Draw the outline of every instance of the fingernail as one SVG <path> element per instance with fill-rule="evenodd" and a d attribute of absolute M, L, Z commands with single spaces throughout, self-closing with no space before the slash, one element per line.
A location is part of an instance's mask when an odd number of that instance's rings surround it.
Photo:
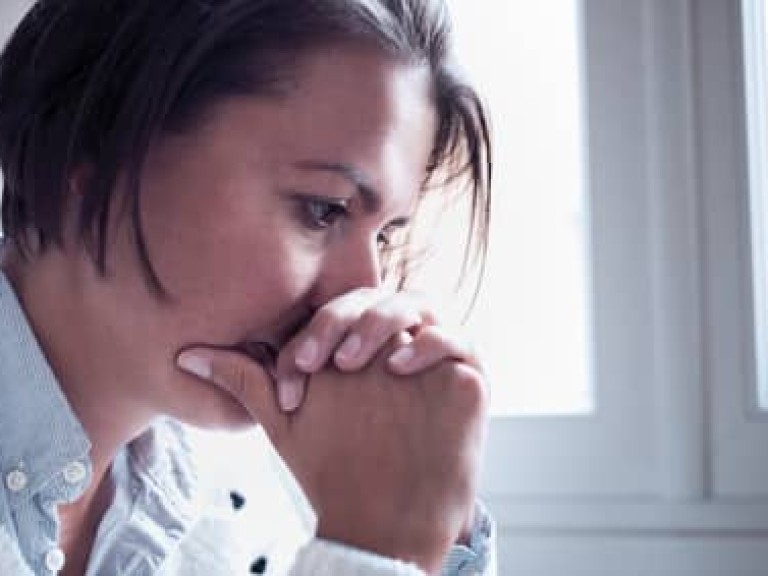
<path fill-rule="evenodd" d="M 341 360 L 352 360 L 358 353 L 362 346 L 362 338 L 357 334 L 352 334 L 346 338 L 336 353 L 336 357 Z"/>
<path fill-rule="evenodd" d="M 278 384 L 278 399 L 281 409 L 286 412 L 290 412 L 296 410 L 301 404 L 303 397 L 303 392 L 304 382 L 302 377 L 291 377 L 281 380 Z"/>
<path fill-rule="evenodd" d="M 201 378 L 206 380 L 210 380 L 212 373 L 212 369 L 210 360 L 194 353 L 190 352 L 182 352 L 177 359 L 177 364 L 181 369 Z"/>
<path fill-rule="evenodd" d="M 313 366 L 318 354 L 318 342 L 313 338 L 309 338 L 301 345 L 296 355 L 296 363 L 299 368 L 303 370 L 309 371 Z"/>
<path fill-rule="evenodd" d="M 413 359 L 415 355 L 414 349 L 410 346 L 405 346 L 400 348 L 391 355 L 389 359 L 390 364 L 398 368 L 405 368 Z"/>

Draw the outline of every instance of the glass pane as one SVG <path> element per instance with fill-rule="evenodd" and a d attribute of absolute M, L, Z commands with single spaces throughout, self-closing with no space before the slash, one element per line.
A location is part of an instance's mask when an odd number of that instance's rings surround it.
<path fill-rule="evenodd" d="M 585 193 L 583 110 L 582 101 L 579 10 L 579 1 L 535 2 L 528 0 L 454 0 L 450 3 L 454 18 L 461 64 L 480 88 L 491 110 L 494 139 L 494 170 L 495 184 L 489 261 L 482 291 L 468 322 L 471 333 L 488 370 L 492 384 L 492 411 L 497 415 L 553 415 L 590 413 L 594 403 L 591 385 L 588 292 L 588 217 Z M 433 285 L 445 285 L 441 278 L 443 263 L 436 257 L 432 265 Z M 447 230 L 441 244 L 462 235 Z"/>
<path fill-rule="evenodd" d="M 768 195 L 768 96 L 768 11 L 765 0 L 744 0 L 743 7 L 747 109 L 747 127 L 749 150 L 749 168 L 752 233 L 753 283 L 755 320 L 755 343 L 757 370 L 757 403 L 761 410 L 768 410 Z"/>

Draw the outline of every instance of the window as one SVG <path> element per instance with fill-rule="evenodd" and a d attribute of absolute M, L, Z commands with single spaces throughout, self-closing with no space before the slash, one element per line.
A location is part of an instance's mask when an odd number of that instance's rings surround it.
<path fill-rule="evenodd" d="M 523 418 L 514 414 L 498 415 L 492 422 L 482 490 L 500 522 L 504 536 L 501 552 L 502 573 L 561 574 L 677 573 L 760 574 L 768 561 L 768 421 L 755 412 L 754 336 L 752 307 L 749 198 L 746 176 L 740 3 L 731 1 L 583 0 L 579 9 L 585 143 L 585 194 L 589 208 L 586 240 L 593 410 L 577 417 L 554 414 Z"/>
<path fill-rule="evenodd" d="M 554 3 L 499 0 L 483 2 L 482 10 L 472 2 L 449 1 L 455 25 L 460 62 L 489 104 L 494 138 L 494 192 L 489 261 L 483 289 L 470 317 L 467 327 L 484 360 L 492 386 L 492 410 L 497 415 L 576 415 L 591 412 L 594 401 L 591 386 L 587 283 L 588 216 L 585 196 L 579 3 L 575 0 Z M 461 233 L 448 230 L 447 237 L 462 237 Z M 433 269 L 433 280 L 441 276 Z"/>
<path fill-rule="evenodd" d="M 751 206 L 753 279 L 757 376 L 757 405 L 763 410 L 768 410 L 768 11 L 764 0 L 745 0 L 743 17 L 744 31 L 745 87 L 746 96 L 749 163 L 749 179 Z"/>

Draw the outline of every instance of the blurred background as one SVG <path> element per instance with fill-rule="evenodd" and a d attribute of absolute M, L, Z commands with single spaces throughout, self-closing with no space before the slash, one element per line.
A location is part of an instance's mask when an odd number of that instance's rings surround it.
<path fill-rule="evenodd" d="M 482 491 L 498 522 L 501 576 L 768 576 L 768 5 L 762 0 L 451 0 L 461 62 L 487 99 L 493 119 L 496 176 L 491 250 L 486 278 L 468 325 L 488 368 L 492 385 L 493 417 Z M 439 248 L 421 278 L 425 288 L 434 288 L 448 314 L 459 314 L 447 280 L 456 266 L 455 223 L 447 222 L 437 238 Z M 6 38 L 30 2 L 22 0 L 0 0 L 0 37 Z"/>

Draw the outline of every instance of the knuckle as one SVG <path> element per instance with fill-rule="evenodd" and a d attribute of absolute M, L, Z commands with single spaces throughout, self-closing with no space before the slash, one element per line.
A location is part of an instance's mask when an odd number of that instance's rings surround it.
<path fill-rule="evenodd" d="M 451 382 L 452 390 L 459 398 L 460 404 L 467 410 L 476 414 L 480 414 L 486 411 L 488 403 L 488 393 L 484 379 L 480 373 L 464 362 L 451 362 Z"/>
<path fill-rule="evenodd" d="M 419 331 L 419 337 L 432 344 L 441 344 L 447 342 L 448 339 L 444 328 L 437 325 L 428 325 Z"/>
<path fill-rule="evenodd" d="M 431 309 L 427 307 L 422 307 L 419 312 L 421 320 L 424 325 L 437 325 L 440 321 L 437 314 Z"/>
<path fill-rule="evenodd" d="M 357 323 L 359 331 L 367 333 L 383 335 L 383 334 L 396 332 L 403 324 L 403 319 L 399 316 L 395 310 L 376 308 L 370 308 L 362 313 Z"/>
<path fill-rule="evenodd" d="M 375 325 L 380 322 L 384 318 L 386 318 L 386 312 L 380 309 L 373 308 L 369 308 L 360 315 L 357 321 L 358 325 L 362 327 Z"/>
<path fill-rule="evenodd" d="M 417 334 L 417 341 L 423 350 L 443 350 L 446 356 L 458 356 L 456 347 L 452 345 L 450 339 L 446 337 L 444 330 L 438 326 L 428 326 L 419 330 Z"/>
<path fill-rule="evenodd" d="M 313 320 L 309 327 L 310 331 L 315 333 L 321 339 L 326 339 L 331 338 L 338 332 L 345 331 L 349 326 L 360 318 L 361 312 L 361 308 L 352 306 L 342 307 L 327 306 L 317 311 Z"/>
<path fill-rule="evenodd" d="M 312 331 L 320 333 L 325 333 L 328 329 L 331 326 L 335 323 L 337 315 L 336 309 L 330 306 L 326 306 L 316 311 L 312 320 L 306 330 L 311 332 Z"/>

